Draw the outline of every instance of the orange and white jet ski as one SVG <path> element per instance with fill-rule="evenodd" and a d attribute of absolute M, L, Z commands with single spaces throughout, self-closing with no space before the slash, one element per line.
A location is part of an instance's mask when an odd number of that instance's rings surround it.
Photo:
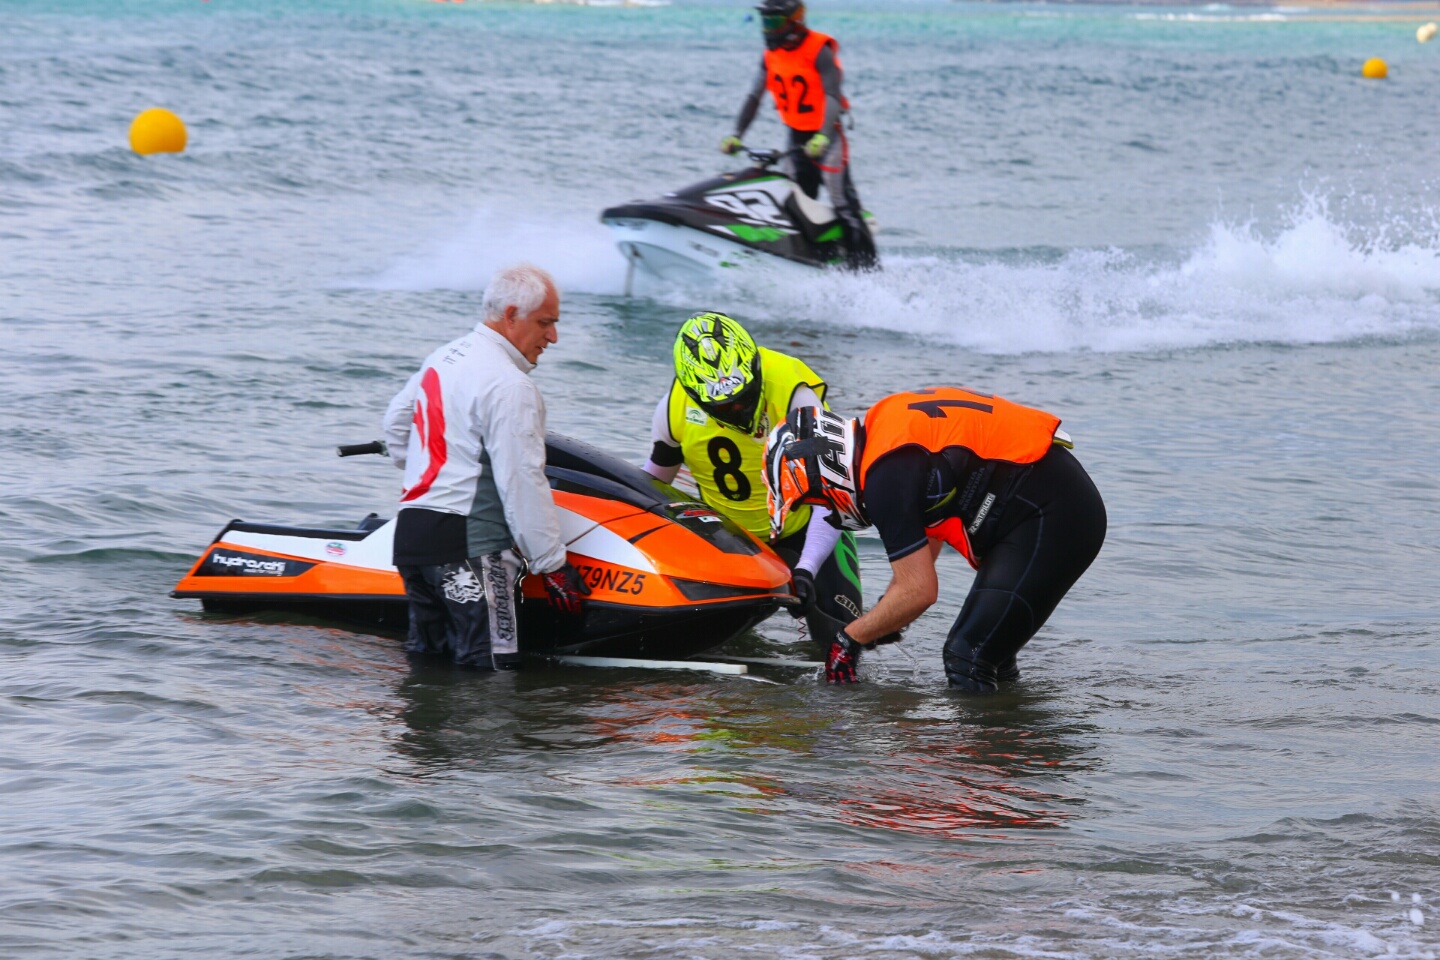
<path fill-rule="evenodd" d="M 537 576 L 521 580 L 521 651 L 532 654 L 682 659 L 720 645 L 768 617 L 782 602 L 791 601 L 789 568 L 771 550 L 738 525 L 631 464 L 578 441 L 551 433 L 547 438 L 547 470 L 570 559 L 592 588 L 581 623 L 552 609 Z M 394 522 L 371 514 L 354 529 L 307 528 L 236 520 L 229 522 L 171 593 L 176 598 L 201 600 L 206 610 L 230 612 L 291 611 L 371 626 L 403 628 L 409 616 L 401 579 L 390 561 Z M 385 452 L 379 442 L 340 448 L 341 455 Z"/>

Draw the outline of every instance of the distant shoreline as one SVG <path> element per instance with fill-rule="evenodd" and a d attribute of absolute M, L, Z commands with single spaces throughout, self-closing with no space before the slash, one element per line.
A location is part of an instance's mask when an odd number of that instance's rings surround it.
<path fill-rule="evenodd" d="M 1440 13 L 1440 0 L 1047 0 L 1054 5 L 1087 6 L 1148 6 L 1186 8 L 1275 9 L 1302 11 L 1309 10 L 1333 12 L 1349 11 L 1361 17 L 1371 14 L 1387 19 L 1408 14 L 1417 17 L 1427 16 Z M 1014 0 L 1019 3 L 1031 3 L 1037 0 Z"/>
<path fill-rule="evenodd" d="M 1219 14 L 1225 10 L 1242 11 L 1277 10 L 1292 16 L 1312 14 L 1305 19 L 1359 22 L 1412 22 L 1421 23 L 1440 17 L 1440 0 L 1208 0 L 1093 0 L 1048 0 L 1051 4 L 1067 6 L 1116 6 L 1155 7 L 1213 12 Z M 1014 0 L 1020 3 L 1030 3 L 1036 0 Z"/>

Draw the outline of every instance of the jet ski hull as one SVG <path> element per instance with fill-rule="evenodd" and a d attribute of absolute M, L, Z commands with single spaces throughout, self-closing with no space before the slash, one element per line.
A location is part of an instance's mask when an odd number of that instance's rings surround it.
<path fill-rule="evenodd" d="M 548 440 L 549 475 L 570 559 L 592 590 L 580 619 L 565 616 L 548 604 L 542 582 L 532 575 L 521 580 L 519 614 L 522 652 L 538 655 L 558 654 L 680 659 L 711 649 L 748 630 L 790 599 L 788 568 L 773 552 L 737 525 L 632 466 L 584 444 L 552 435 Z M 313 528 L 233 521 L 225 527 L 176 586 L 172 597 L 200 600 L 206 610 L 235 613 L 278 611 L 346 622 L 363 628 L 403 630 L 408 624 L 408 608 L 401 578 L 390 562 L 395 521 L 371 516 L 355 529 Z"/>
<path fill-rule="evenodd" d="M 753 151 L 748 154 L 757 164 L 744 170 L 725 173 L 655 199 L 638 200 L 604 209 L 600 220 L 612 230 L 621 253 L 632 268 L 666 281 L 709 279 L 729 271 L 762 268 L 784 275 L 808 275 L 845 261 L 844 232 L 832 207 L 805 194 L 782 168 L 785 154 L 772 151 Z"/>
<path fill-rule="evenodd" d="M 557 620 L 548 604 L 537 598 L 523 598 L 520 608 L 522 651 L 537 655 L 579 655 L 655 659 L 684 659 L 711 650 L 763 622 L 777 610 L 777 600 L 745 600 L 639 611 L 631 605 L 591 602 L 587 608 L 585 628 L 578 635 Z M 205 612 L 240 616 L 273 613 L 344 623 L 358 629 L 397 632 L 408 628 L 409 609 L 405 598 L 299 596 L 277 599 L 273 596 L 218 593 L 202 596 L 201 591 L 174 591 L 176 598 L 200 598 Z"/>
<path fill-rule="evenodd" d="M 619 250 L 629 263 L 653 277 L 668 282 L 680 283 L 710 280 L 723 271 L 741 269 L 749 271 L 762 270 L 785 276 L 814 276 L 822 264 L 793 260 L 734 242 L 715 233 L 641 217 L 617 217 L 605 217 L 602 222 L 611 229 Z"/>

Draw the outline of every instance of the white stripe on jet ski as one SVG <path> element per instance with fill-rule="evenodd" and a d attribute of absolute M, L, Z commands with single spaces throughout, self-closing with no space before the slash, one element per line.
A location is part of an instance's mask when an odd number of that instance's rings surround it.
<path fill-rule="evenodd" d="M 567 545 L 569 550 L 594 560 L 652 573 L 658 572 L 650 557 L 624 538 L 605 527 L 597 524 L 581 536 L 569 541 Z"/>
<path fill-rule="evenodd" d="M 395 522 L 393 518 L 360 541 L 330 541 L 320 538 L 233 530 L 225 534 L 218 545 L 253 548 L 292 557 L 380 571 L 393 571 L 392 559 Z M 610 540 L 625 541 L 601 526 L 595 521 L 563 508 L 557 508 L 561 536 L 570 548 L 598 560 L 621 564 L 654 573 L 654 566 L 642 553 L 627 543 L 630 553 L 612 548 Z M 608 537 L 591 537 L 595 530 L 603 531 Z M 617 559 L 597 554 L 596 550 L 614 555 Z M 574 546 L 579 541 L 587 544 L 583 550 Z"/>

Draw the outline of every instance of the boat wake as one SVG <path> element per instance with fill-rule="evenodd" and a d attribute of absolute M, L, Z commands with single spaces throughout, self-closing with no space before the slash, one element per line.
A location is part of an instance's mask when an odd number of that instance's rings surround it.
<path fill-rule="evenodd" d="M 1321 204 L 1310 204 L 1275 234 L 1267 235 L 1252 224 L 1213 223 L 1202 243 L 1187 251 L 1147 253 L 1115 249 L 1051 252 L 888 254 L 882 274 L 825 276 L 759 285 L 729 282 L 733 308 L 773 321 L 800 319 L 810 323 L 888 330 L 988 353 L 1075 351 L 1149 351 L 1241 343 L 1328 343 L 1373 338 L 1388 339 L 1440 333 L 1440 239 L 1387 243 L 1384 237 L 1366 236 L 1331 219 Z"/>
<path fill-rule="evenodd" d="M 1379 229 L 1351 226 L 1332 216 L 1323 200 L 1309 199 L 1288 215 L 1279 229 L 1264 230 L 1253 222 L 1213 222 L 1200 242 L 1188 249 L 1144 251 L 1113 249 L 986 251 L 883 249 L 885 271 L 871 275 L 727 272 L 701 288 L 641 283 L 636 293 L 683 311 L 704 307 L 725 309 L 750 320 L 889 331 L 986 353 L 1155 351 L 1241 343 L 1331 343 L 1367 339 L 1395 339 L 1440 334 L 1440 225 Z M 625 265 L 604 228 L 590 218 L 515 219 L 484 211 L 456 235 L 406 258 L 367 285 L 385 289 L 481 289 L 496 266 L 523 258 L 550 268 L 567 293 L 615 296 L 623 291 Z"/>

